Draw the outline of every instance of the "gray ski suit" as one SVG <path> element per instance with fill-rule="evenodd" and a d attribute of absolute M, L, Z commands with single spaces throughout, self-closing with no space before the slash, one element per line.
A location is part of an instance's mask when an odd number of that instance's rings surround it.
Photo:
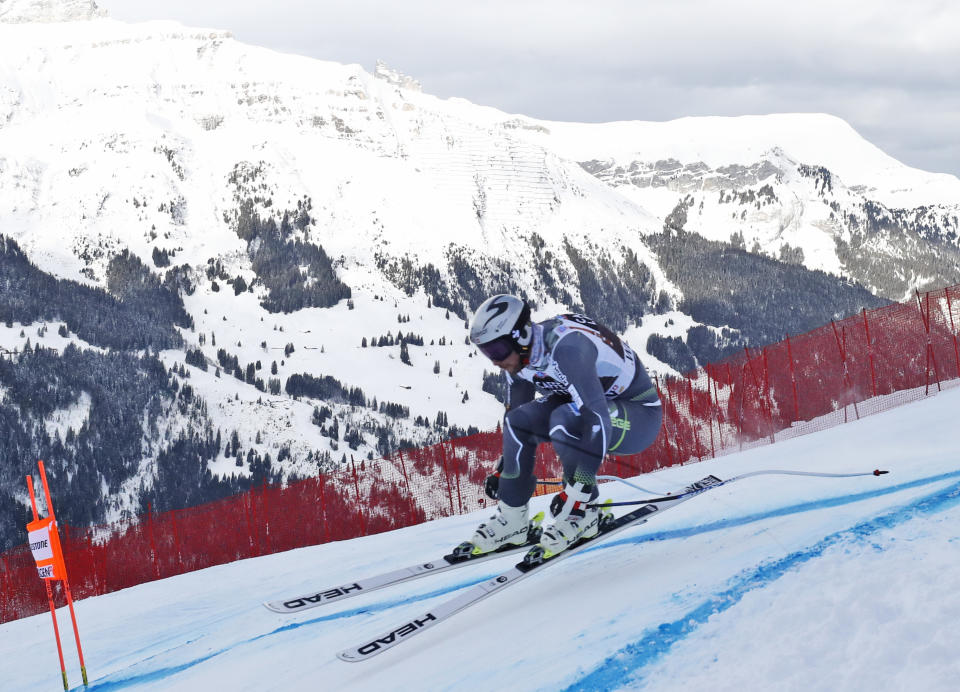
<path fill-rule="evenodd" d="M 536 480 L 533 474 L 536 447 L 541 443 L 551 442 L 563 465 L 565 481 L 595 485 L 598 468 L 607 453 L 634 454 L 648 447 L 656 438 L 662 422 L 662 408 L 656 391 L 645 369 L 629 346 L 606 327 L 583 315 L 563 314 L 535 325 L 529 362 L 514 378 L 508 374 L 509 391 L 503 430 L 503 469 L 500 476 L 499 498 L 508 505 L 521 506 L 527 503 L 535 488 Z M 537 390 L 546 396 L 535 400 Z"/>

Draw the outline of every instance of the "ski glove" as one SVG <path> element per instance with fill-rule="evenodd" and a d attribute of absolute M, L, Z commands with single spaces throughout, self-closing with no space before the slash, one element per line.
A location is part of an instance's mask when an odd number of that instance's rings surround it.
<path fill-rule="evenodd" d="M 499 485 L 500 477 L 504 464 L 502 455 L 499 460 L 494 473 L 487 476 L 484 485 L 485 494 L 490 498 L 494 500 L 499 500 Z"/>

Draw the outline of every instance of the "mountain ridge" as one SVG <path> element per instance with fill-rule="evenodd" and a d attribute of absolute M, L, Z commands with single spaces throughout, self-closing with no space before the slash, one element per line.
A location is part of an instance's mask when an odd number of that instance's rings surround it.
<path fill-rule="evenodd" d="M 71 22 L 106 17 L 108 13 L 91 0 L 0 0 L 0 23 L 54 23 Z"/>

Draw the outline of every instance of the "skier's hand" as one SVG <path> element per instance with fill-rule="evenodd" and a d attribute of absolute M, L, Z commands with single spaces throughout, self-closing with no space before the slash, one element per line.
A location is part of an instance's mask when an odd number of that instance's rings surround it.
<path fill-rule="evenodd" d="M 484 485 L 485 494 L 490 498 L 497 501 L 499 497 L 499 485 L 500 475 L 503 469 L 504 462 L 502 456 L 499 460 L 494 473 L 487 476 Z"/>

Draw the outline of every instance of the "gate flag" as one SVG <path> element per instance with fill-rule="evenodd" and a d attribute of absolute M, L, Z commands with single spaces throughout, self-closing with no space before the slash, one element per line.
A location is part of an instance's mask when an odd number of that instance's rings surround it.
<path fill-rule="evenodd" d="M 38 575 L 41 579 L 52 580 L 64 580 L 66 572 L 56 524 L 52 516 L 47 518 L 31 522 L 27 526 L 29 545 L 37 565 Z"/>

